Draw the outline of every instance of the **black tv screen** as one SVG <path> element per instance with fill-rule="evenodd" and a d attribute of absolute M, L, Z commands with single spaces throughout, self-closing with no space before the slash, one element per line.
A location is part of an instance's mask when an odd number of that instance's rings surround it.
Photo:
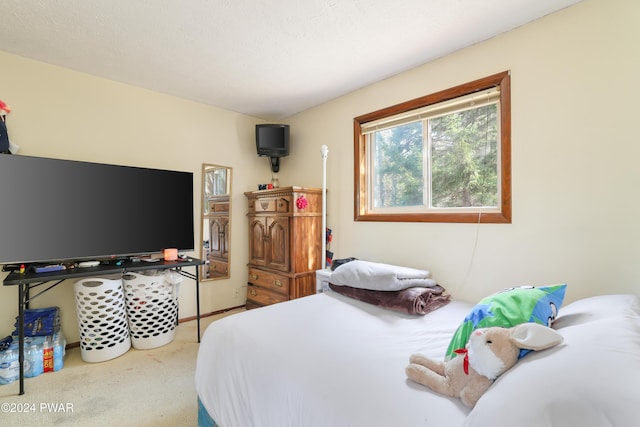
<path fill-rule="evenodd" d="M 256 143 L 257 153 L 259 156 L 278 157 L 284 157 L 289 155 L 289 148 L 290 130 L 289 125 L 279 124 L 260 124 L 256 126 Z"/>
<path fill-rule="evenodd" d="M 167 247 L 185 251 L 194 249 L 194 228 L 193 173 L 185 172 L 5 154 L 0 154 L 0 264 L 108 258 L 158 253 Z"/>

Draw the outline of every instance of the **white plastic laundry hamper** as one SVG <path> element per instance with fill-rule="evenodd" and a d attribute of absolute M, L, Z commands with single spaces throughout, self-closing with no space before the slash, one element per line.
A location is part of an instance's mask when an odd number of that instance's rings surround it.
<path fill-rule="evenodd" d="M 150 270 L 144 274 L 132 273 L 123 274 L 123 280 L 127 315 L 133 348 L 144 350 L 159 347 L 172 342 L 175 336 L 175 330 L 178 323 L 178 305 L 177 286 L 167 280 L 167 273 Z"/>
<path fill-rule="evenodd" d="M 127 352 L 131 347 L 131 342 L 125 308 L 125 301 L 121 279 L 86 278 L 77 281 L 74 286 L 76 301 L 76 306 L 80 335 L 81 358 L 86 362 L 101 362 L 115 358 Z"/>

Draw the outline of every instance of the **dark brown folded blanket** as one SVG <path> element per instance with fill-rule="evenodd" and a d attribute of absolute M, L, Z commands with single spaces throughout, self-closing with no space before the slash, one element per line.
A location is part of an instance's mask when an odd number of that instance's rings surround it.
<path fill-rule="evenodd" d="M 388 309 L 410 314 L 415 315 L 424 315 L 445 305 L 450 302 L 450 295 L 444 295 L 445 289 L 439 285 L 431 287 L 413 287 L 398 291 L 383 291 L 363 289 L 329 284 L 330 288 L 336 292 L 351 298 Z"/>

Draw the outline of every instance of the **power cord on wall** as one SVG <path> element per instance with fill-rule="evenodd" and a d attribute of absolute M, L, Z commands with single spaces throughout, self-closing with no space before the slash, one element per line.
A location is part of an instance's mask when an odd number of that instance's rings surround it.
<path fill-rule="evenodd" d="M 471 255 L 467 269 L 461 284 L 461 289 L 463 289 L 466 285 L 472 269 L 476 255 L 478 245 L 480 228 L 482 213 L 482 207 L 484 204 L 485 187 L 486 186 L 482 185 L 481 202 L 481 206 L 478 212 L 478 219 L 476 225 L 476 231 L 472 250 Z M 487 117 L 485 121 L 485 155 L 487 154 L 489 135 L 489 126 L 488 111 L 487 113 Z"/>
<path fill-rule="evenodd" d="M 481 225 L 482 208 L 478 213 L 478 219 L 476 225 L 476 231 L 472 250 L 470 259 L 468 265 L 467 270 L 461 284 L 461 289 L 464 289 L 472 269 L 476 254 L 479 239 L 480 223 Z"/>

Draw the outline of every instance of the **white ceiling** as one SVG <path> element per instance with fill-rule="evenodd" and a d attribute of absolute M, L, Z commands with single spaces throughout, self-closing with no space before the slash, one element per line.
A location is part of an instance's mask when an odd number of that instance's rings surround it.
<path fill-rule="evenodd" d="M 190 0 L 1 0 L 0 5 L 0 50 L 94 75 L 269 120 L 281 119 L 509 30 L 580 1 L 574 0 Z"/>

